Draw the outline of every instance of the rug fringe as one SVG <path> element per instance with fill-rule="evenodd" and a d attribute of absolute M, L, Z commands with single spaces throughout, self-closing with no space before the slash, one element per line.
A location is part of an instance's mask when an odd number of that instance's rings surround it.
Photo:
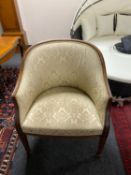
<path fill-rule="evenodd" d="M 1 160 L 0 171 L 0 175 L 8 175 L 9 171 L 8 173 L 9 169 L 9 166 L 11 166 L 12 159 L 14 155 L 16 149 L 16 145 L 18 140 L 18 134 L 15 128 L 14 128 L 11 138 L 10 142 L 7 148 L 6 154 L 4 156 L 2 162 Z"/>

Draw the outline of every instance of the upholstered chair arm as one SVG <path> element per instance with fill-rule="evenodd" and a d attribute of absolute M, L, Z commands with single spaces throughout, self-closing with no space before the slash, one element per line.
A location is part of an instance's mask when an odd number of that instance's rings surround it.
<path fill-rule="evenodd" d="M 84 91 L 88 92 L 87 93 L 90 97 L 94 103 L 98 111 L 100 118 L 100 120 L 103 126 L 104 126 L 105 122 L 105 116 L 107 108 L 108 102 L 112 99 L 112 95 L 110 90 L 108 81 L 107 76 L 106 69 L 102 53 L 94 46 L 93 46 L 96 51 L 97 51 L 97 55 L 94 55 L 92 59 L 90 59 L 91 69 L 90 67 L 88 71 L 88 75 L 87 82 L 89 83 L 81 83 L 81 87 Z M 98 55 L 100 59 L 95 59 Z M 91 52 L 90 53 L 91 55 Z"/>
<path fill-rule="evenodd" d="M 14 99 L 15 103 L 18 108 L 18 109 L 20 124 L 22 124 L 26 116 L 26 115 L 31 107 L 31 106 L 35 100 L 38 95 L 39 97 L 39 95 L 41 91 L 41 87 L 36 84 L 35 82 L 33 86 L 30 86 L 31 82 L 35 81 L 34 80 L 34 75 L 27 71 L 30 70 L 28 66 L 30 66 L 29 64 L 25 65 L 25 58 L 24 58 L 21 66 L 19 76 L 17 81 L 16 86 L 12 94 L 12 98 Z M 34 74 L 36 74 L 38 73 L 34 71 Z M 26 55 L 25 56 L 26 58 Z"/>
<path fill-rule="evenodd" d="M 22 87 L 16 94 L 14 92 L 12 96 L 12 97 L 19 114 L 19 120 L 21 125 L 23 123 L 27 113 L 28 113 L 29 110 L 31 106 L 35 100 L 35 98 L 37 95 L 30 91 L 30 95 L 27 95 L 26 91 L 22 91 Z"/>
<path fill-rule="evenodd" d="M 106 120 L 106 116 L 108 107 L 107 107 L 109 102 L 112 98 L 111 97 L 110 91 L 108 92 L 106 88 L 105 89 L 106 85 L 104 87 L 104 85 L 98 88 L 96 83 L 96 87 L 93 88 L 93 87 L 90 89 L 88 91 L 92 100 L 94 103 L 99 114 L 100 120 L 102 124 L 103 128 L 104 127 Z"/>

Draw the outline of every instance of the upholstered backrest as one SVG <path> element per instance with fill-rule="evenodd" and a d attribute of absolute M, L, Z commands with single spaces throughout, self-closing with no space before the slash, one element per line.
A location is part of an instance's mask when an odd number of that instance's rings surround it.
<path fill-rule="evenodd" d="M 16 97 L 20 110 L 21 122 L 22 122 L 31 105 L 40 94 L 45 91 L 51 88 L 61 86 L 66 86 L 75 87 L 80 89 L 89 95 L 96 105 L 98 110 L 103 111 L 100 114 L 102 121 L 103 121 L 104 116 L 103 116 L 110 93 L 108 87 L 106 76 L 105 68 L 102 56 L 100 52 L 93 46 L 83 42 L 72 40 L 62 41 L 51 41 L 42 43 L 32 47 L 26 54 L 21 70 L 20 76 L 14 93 Z"/>

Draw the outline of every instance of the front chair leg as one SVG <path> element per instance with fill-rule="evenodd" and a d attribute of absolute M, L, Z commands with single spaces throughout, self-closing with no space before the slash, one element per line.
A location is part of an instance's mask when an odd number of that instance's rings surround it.
<path fill-rule="evenodd" d="M 19 110 L 17 102 L 15 98 L 16 97 L 12 97 L 12 101 L 13 101 L 15 106 L 16 112 L 15 116 L 14 116 L 16 120 L 15 126 L 18 133 L 20 139 L 26 151 L 27 155 L 28 158 L 30 155 L 30 151 L 31 153 L 27 138 L 26 134 L 23 132 L 20 126 L 19 114 Z"/>
<path fill-rule="evenodd" d="M 31 150 L 30 149 L 28 141 L 26 134 L 25 134 L 21 131 L 17 130 L 18 134 L 23 145 L 26 151 L 28 159 L 30 156 Z"/>
<path fill-rule="evenodd" d="M 107 139 L 108 133 L 109 135 L 110 123 L 110 117 L 109 119 L 112 102 L 112 98 L 111 97 L 108 101 L 106 108 L 106 112 L 105 119 L 104 129 L 101 136 L 100 135 L 100 139 L 97 152 L 96 155 L 98 157 L 100 157 L 104 148 L 105 143 Z"/>
<path fill-rule="evenodd" d="M 109 131 L 109 127 L 107 128 L 105 128 L 101 136 L 100 137 L 98 148 L 96 155 L 97 157 L 101 157 L 101 155 L 103 151 L 105 143 L 106 142 Z"/>

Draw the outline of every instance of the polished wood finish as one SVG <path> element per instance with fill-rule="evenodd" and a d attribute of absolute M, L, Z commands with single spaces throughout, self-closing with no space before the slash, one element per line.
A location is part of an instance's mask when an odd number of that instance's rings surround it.
<path fill-rule="evenodd" d="M 20 31 L 20 28 L 19 23 L 17 19 L 17 16 L 13 0 L 1 0 L 0 3 L 0 19 L 2 23 L 3 28 L 5 32 L 10 32 L 8 31 L 13 32 L 11 31 L 16 32 Z"/>
<path fill-rule="evenodd" d="M 12 98 L 13 101 L 15 106 L 16 111 L 15 116 L 16 122 L 15 123 L 16 129 L 20 138 L 21 141 L 26 151 L 27 155 L 27 157 L 29 157 L 31 152 L 27 138 L 26 134 L 24 133 L 23 132 L 20 126 L 20 125 L 19 110 L 17 102 L 15 98 Z"/>
<path fill-rule="evenodd" d="M 21 21 L 19 12 L 17 3 L 15 2 L 17 1 L 11 0 L 1 0 L 0 3 L 0 20 L 2 24 L 3 30 L 4 31 L 3 35 L 10 36 L 17 36 L 21 37 L 21 38 L 23 42 L 23 43 L 27 43 L 27 39 L 25 33 L 25 31 L 23 30 Z"/>
<path fill-rule="evenodd" d="M 105 142 L 106 142 L 110 127 L 110 112 L 112 104 L 112 99 L 111 97 L 108 101 L 106 109 L 105 123 L 102 135 L 100 137 L 98 149 L 96 155 L 98 157 L 100 157 L 104 148 Z"/>
<path fill-rule="evenodd" d="M 20 37 L 14 37 L 16 36 L 12 37 L 0 36 L 0 64 L 4 63 L 5 62 L 12 57 L 16 50 L 17 46 L 21 47 L 20 48 L 21 53 L 23 56 L 23 50 L 22 46 L 20 42 Z"/>

